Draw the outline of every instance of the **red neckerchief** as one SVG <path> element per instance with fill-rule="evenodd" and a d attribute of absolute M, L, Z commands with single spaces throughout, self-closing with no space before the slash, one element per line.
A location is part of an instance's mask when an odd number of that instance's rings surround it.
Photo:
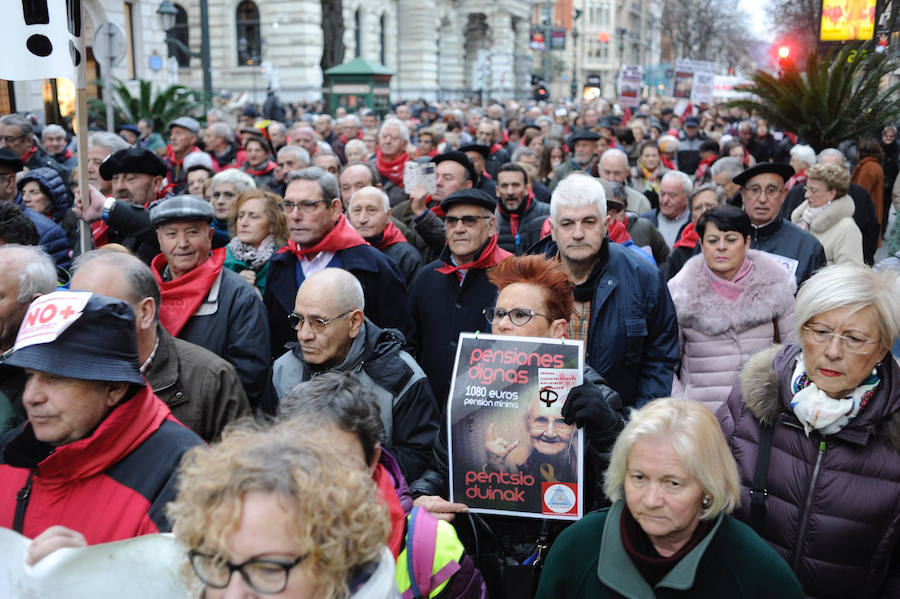
<path fill-rule="evenodd" d="M 349 141 L 346 135 L 342 133 L 340 137 L 340 141 L 345 144 Z M 359 129 L 357 136 L 353 139 L 362 139 L 363 136 L 362 129 Z"/>
<path fill-rule="evenodd" d="M 71 158 L 75 155 L 74 154 L 71 149 L 67 148 L 63 156 L 63 160 L 66 160 Z"/>
<path fill-rule="evenodd" d="M 500 143 L 493 143 L 489 150 L 489 155 L 493 155 L 496 152 L 504 148 L 503 147 Z"/>
<path fill-rule="evenodd" d="M 498 203 L 498 208 L 501 214 L 509 218 L 511 232 L 514 237 L 516 235 L 521 221 L 522 215 L 527 212 L 532 203 L 533 197 L 533 192 L 529 187 L 528 192 L 528 196 L 522 208 L 513 212 L 508 211 L 503 205 L 502 201 Z"/>
<path fill-rule="evenodd" d="M 102 220 L 98 220 L 91 223 L 92 236 L 94 244 L 94 247 L 98 248 L 108 244 L 108 234 L 109 228 L 106 222 Z"/>
<path fill-rule="evenodd" d="M 376 167 L 380 174 L 388 179 L 399 187 L 403 187 L 403 177 L 404 165 L 409 159 L 409 155 L 405 151 L 395 159 L 389 161 L 384 158 L 380 148 L 376 148 Z"/>
<path fill-rule="evenodd" d="M 376 249 L 382 251 L 391 246 L 397 243 L 408 241 L 401 231 L 393 222 L 389 220 L 382 234 L 381 241 L 375 245 Z"/>
<path fill-rule="evenodd" d="M 251 170 L 249 170 L 253 168 L 247 163 L 248 168 L 244 171 L 249 175 L 254 176 L 262 176 L 272 172 L 277 168 L 277 164 L 271 160 L 267 160 L 265 164 L 262 167 Z"/>
<path fill-rule="evenodd" d="M 463 270 L 480 269 L 487 269 L 494 266 L 508 257 L 512 256 L 512 254 L 498 246 L 498 237 L 497 233 L 493 233 L 477 259 L 472 262 L 466 264 L 455 266 L 446 262 L 444 266 L 434 269 L 438 272 L 444 274 L 456 273 L 459 279 L 462 280 L 462 275 L 459 271 Z"/>
<path fill-rule="evenodd" d="M 693 222 L 690 222 L 683 230 L 680 237 L 673 246 L 673 249 L 679 247 L 685 247 L 693 250 L 700 239 L 699 234 L 695 231 Z"/>
<path fill-rule="evenodd" d="M 380 497 L 381 502 L 388 508 L 391 527 L 387 544 L 396 559 L 400 553 L 405 530 L 406 515 L 397 495 L 393 478 L 381 463 L 377 464 L 372 477 L 376 484 Z"/>
<path fill-rule="evenodd" d="M 37 151 L 37 146 L 33 145 L 27 152 L 20 157 L 23 163 L 27 163 L 34 155 Z"/>
<path fill-rule="evenodd" d="M 660 156 L 660 160 L 665 167 L 671 170 L 675 170 L 675 166 L 673 161 L 661 155 Z"/>
<path fill-rule="evenodd" d="M 806 170 L 804 170 L 794 175 L 786 182 L 785 187 L 786 189 L 790 189 L 797 185 L 806 185 L 808 178 L 807 180 Z"/>
<path fill-rule="evenodd" d="M 617 243 L 622 244 L 631 239 L 631 237 L 627 230 L 627 226 L 614 218 L 612 224 L 609 226 L 608 231 L 610 241 Z"/>
<path fill-rule="evenodd" d="M 622 126 L 626 125 L 630 122 L 632 115 L 630 108 L 624 106 L 622 120 Z"/>
<path fill-rule="evenodd" d="M 191 153 L 196 151 L 200 151 L 198 147 L 194 146 L 187 151 L 182 157 L 181 159 L 178 159 L 171 145 L 168 145 L 166 151 L 166 157 L 170 164 L 174 165 L 179 171 L 182 168 L 184 157 Z"/>
<path fill-rule="evenodd" d="M 349 223 L 342 213 L 334 226 L 317 244 L 307 248 L 300 247 L 293 239 L 289 240 L 288 245 L 281 248 L 277 253 L 293 253 L 298 259 L 308 255 L 314 255 L 324 251 L 336 252 L 345 249 L 368 244 Z"/>
<path fill-rule="evenodd" d="M 422 154 L 417 151 L 416 157 L 419 158 L 426 156 L 429 157 L 433 157 L 439 154 L 437 147 L 430 152 L 426 154 Z"/>
<path fill-rule="evenodd" d="M 696 171 L 695 176 L 695 180 L 699 181 L 703 179 L 709 166 L 721 157 L 715 154 L 714 154 L 701 160 Z"/>
<path fill-rule="evenodd" d="M 184 326 L 197 310 L 207 296 L 212 285 L 221 272 L 226 256 L 226 248 L 220 248 L 212 251 L 209 258 L 189 272 L 171 281 L 164 281 L 162 275 L 167 262 L 165 256 L 161 253 L 154 257 L 151 263 L 152 270 L 161 290 L 159 321 L 170 334 L 177 337 Z"/>
<path fill-rule="evenodd" d="M 426 201 L 425 205 L 437 216 L 442 219 L 447 215 L 441 207 L 439 202 L 433 199 L 431 195 L 426 196 Z"/>

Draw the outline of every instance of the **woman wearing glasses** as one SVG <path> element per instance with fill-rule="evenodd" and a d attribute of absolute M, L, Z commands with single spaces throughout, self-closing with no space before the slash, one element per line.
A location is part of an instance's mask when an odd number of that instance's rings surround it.
<path fill-rule="evenodd" d="M 749 359 L 726 404 L 716 413 L 741 473 L 742 501 L 735 515 L 755 528 L 793 568 L 809 597 L 895 597 L 900 584 L 900 427 L 900 368 L 888 349 L 900 335 L 900 282 L 895 272 L 876 272 L 853 264 L 824 267 L 804 284 L 797 295 L 796 316 L 800 345 L 775 346 Z"/>
<path fill-rule="evenodd" d="M 177 539 L 185 548 L 190 565 L 181 570 L 190 588 L 196 588 L 204 599 L 232 597 L 268 597 L 288 599 L 338 599 L 351 598 L 386 599 L 395 597 L 393 556 L 384 544 L 389 531 L 387 514 L 376 498 L 374 482 L 362 468 L 339 466 L 349 458 L 330 448 L 301 443 L 293 430 L 282 425 L 266 430 L 246 425 L 228 431 L 218 445 L 199 448 L 184 461 L 180 474 L 178 499 L 168 507 Z"/>
<path fill-rule="evenodd" d="M 807 180 L 805 195 L 805 201 L 792 211 L 791 218 L 793 223 L 814 235 L 822 245 L 829 265 L 846 263 L 863 265 L 863 246 L 862 235 L 853 218 L 855 207 L 852 198 L 848 195 L 850 176 L 845 168 L 832 164 L 816 164 L 808 169 L 806 174 Z"/>

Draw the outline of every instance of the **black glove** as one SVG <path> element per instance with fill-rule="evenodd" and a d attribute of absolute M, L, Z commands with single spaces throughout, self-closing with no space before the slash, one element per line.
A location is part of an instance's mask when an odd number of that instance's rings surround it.
<path fill-rule="evenodd" d="M 581 385 L 571 389 L 562 408 L 561 413 L 567 424 L 574 424 L 579 428 L 583 428 L 592 444 L 599 450 L 604 445 L 614 438 L 622 427 L 622 416 L 613 409 L 612 405 L 621 405 L 621 400 L 616 391 L 604 384 L 597 385 L 590 382 L 586 382 Z"/>

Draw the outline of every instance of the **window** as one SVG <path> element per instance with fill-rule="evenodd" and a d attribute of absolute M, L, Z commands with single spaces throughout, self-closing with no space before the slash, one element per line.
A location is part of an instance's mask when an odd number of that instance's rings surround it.
<path fill-rule="evenodd" d="M 361 18 L 361 14 L 360 9 L 356 9 L 354 18 L 355 20 L 354 26 L 355 26 L 354 34 L 355 38 L 355 57 L 361 57 L 362 37 Z"/>
<path fill-rule="evenodd" d="M 167 43 L 168 57 L 175 57 L 180 68 L 185 68 L 189 67 L 190 59 L 189 50 L 189 39 L 188 18 L 186 10 L 180 4 L 173 4 L 177 11 L 175 25 L 167 33 L 167 37 L 173 38 L 182 44 L 183 47 L 176 43 L 172 42 Z"/>
<path fill-rule="evenodd" d="M 261 46 L 259 12 L 255 2 L 244 0 L 237 6 L 236 24 L 238 47 L 238 66 L 251 66 L 258 65 L 261 60 Z"/>

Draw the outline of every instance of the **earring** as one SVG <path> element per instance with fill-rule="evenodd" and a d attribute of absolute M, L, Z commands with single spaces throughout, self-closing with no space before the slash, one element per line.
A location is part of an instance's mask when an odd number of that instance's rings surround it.
<path fill-rule="evenodd" d="M 702 499 L 702 507 L 705 508 L 709 507 L 710 503 L 711 503 L 711 499 L 709 495 L 704 495 Z"/>

